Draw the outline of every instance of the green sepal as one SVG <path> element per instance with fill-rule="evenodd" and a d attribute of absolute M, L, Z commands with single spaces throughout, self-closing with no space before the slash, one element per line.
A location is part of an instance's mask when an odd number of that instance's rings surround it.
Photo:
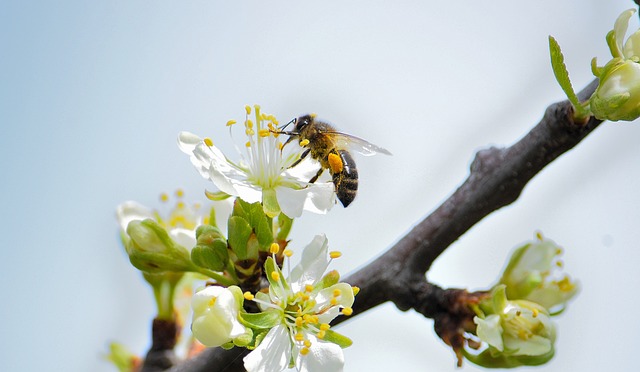
<path fill-rule="evenodd" d="M 293 222 L 293 219 L 289 217 L 282 213 L 277 217 L 277 232 L 276 239 L 279 241 L 286 241 L 289 234 L 291 230 Z"/>
<path fill-rule="evenodd" d="M 252 229 L 247 220 L 240 216 L 233 216 L 229 218 L 228 225 L 228 242 L 230 247 L 235 253 L 239 260 L 251 258 L 248 254 L 247 243 L 252 233 Z"/>
<path fill-rule="evenodd" d="M 332 270 L 325 274 L 322 278 L 317 285 L 320 289 L 324 289 L 332 286 L 338 283 L 339 283 L 340 277 L 340 273 L 336 270 Z"/>
<path fill-rule="evenodd" d="M 275 189 L 263 189 L 262 198 L 262 205 L 264 213 L 268 216 L 272 218 L 278 216 L 281 212 L 279 204 L 277 200 Z"/>
<path fill-rule="evenodd" d="M 250 344 L 253 340 L 254 336 L 253 330 L 250 328 L 245 328 L 245 333 L 233 339 L 232 343 L 236 346 L 241 347 L 245 347 Z"/>
<path fill-rule="evenodd" d="M 502 353 L 493 348 L 489 348 L 478 354 L 473 354 L 464 349 L 462 350 L 465 358 L 475 364 L 487 368 L 514 368 L 524 366 L 538 366 L 546 363 L 553 358 L 555 351 L 553 346 L 550 351 L 542 355 L 533 356 L 521 355 L 507 355 L 506 353 Z"/>
<path fill-rule="evenodd" d="M 197 243 L 191 252 L 191 260 L 198 266 L 215 271 L 223 271 L 229 260 L 227 242 L 218 228 L 210 225 L 202 225 L 197 228 L 196 233 Z"/>
<path fill-rule="evenodd" d="M 215 192 L 211 192 L 207 190 L 205 190 L 205 196 L 210 200 L 215 201 L 219 201 L 224 200 L 230 197 L 232 196 L 228 194 L 221 191 Z"/>
<path fill-rule="evenodd" d="M 281 312 L 277 311 L 265 311 L 258 313 L 243 313 L 239 314 L 239 319 L 242 324 L 248 327 L 256 329 L 269 329 L 274 327 L 282 322 L 282 316 Z"/>
<path fill-rule="evenodd" d="M 250 345 L 245 346 L 248 350 L 252 350 L 256 348 L 262 341 L 269 331 L 268 329 L 264 329 L 266 330 L 262 330 L 254 332 L 255 337 L 252 344 Z"/>
<path fill-rule="evenodd" d="M 219 346 L 225 350 L 229 350 L 233 348 L 235 346 L 233 342 L 232 341 L 225 343 Z"/>
<path fill-rule="evenodd" d="M 261 249 L 262 251 L 266 251 L 274 240 L 273 241 L 272 219 L 265 215 L 262 206 L 258 203 L 250 204 L 249 211 L 249 222 L 255 233 Z"/>
<path fill-rule="evenodd" d="M 285 291 L 289 289 L 289 285 L 285 279 L 282 272 L 275 262 L 272 257 L 268 257 L 265 262 L 264 269 L 265 267 L 266 276 L 271 286 L 278 288 L 283 287 Z M 274 280 L 272 273 L 277 272 L 279 277 L 278 281 Z"/>
<path fill-rule="evenodd" d="M 325 341 L 331 342 L 341 347 L 342 348 L 346 348 L 352 345 L 353 343 L 351 339 L 343 335 L 331 330 L 327 330 L 322 340 Z"/>
<path fill-rule="evenodd" d="M 630 94 L 627 92 L 615 95 L 606 99 L 600 98 L 591 100 L 591 109 L 595 116 L 599 119 L 604 120 L 608 119 L 607 115 L 615 111 L 626 103 L 630 98 Z M 637 116 L 635 115 L 629 115 L 633 121 Z"/>
<path fill-rule="evenodd" d="M 109 353 L 104 357 L 108 360 L 113 363 L 120 372 L 134 372 L 134 361 L 139 358 L 125 347 L 125 346 L 119 343 L 115 342 L 111 342 L 109 346 Z"/>
<path fill-rule="evenodd" d="M 588 116 L 588 112 L 580 102 L 573 88 L 569 78 L 569 74 L 566 67 L 561 49 L 557 41 L 551 36 L 549 36 L 549 43 L 551 62 L 552 68 L 557 81 L 573 106 L 575 110 L 575 114 L 576 118 L 584 118 Z"/>

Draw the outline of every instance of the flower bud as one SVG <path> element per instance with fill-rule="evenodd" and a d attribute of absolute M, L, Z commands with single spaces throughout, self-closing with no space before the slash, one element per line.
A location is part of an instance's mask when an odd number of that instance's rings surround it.
<path fill-rule="evenodd" d="M 610 61 L 602 70 L 600 76 L 600 84 L 590 99 L 590 108 L 595 117 L 602 120 L 607 120 L 616 121 L 621 120 L 630 121 L 634 120 L 640 116 L 640 64 L 630 59 L 625 60 L 617 58 Z"/>
<path fill-rule="evenodd" d="M 545 239 L 539 233 L 538 240 L 527 244 L 517 249 L 512 255 L 499 283 L 506 285 L 506 294 L 510 299 L 525 300 L 534 302 L 553 312 L 560 312 L 566 307 L 566 303 L 578 292 L 578 286 L 576 282 L 572 282 L 566 274 L 560 274 L 562 263 L 558 258 L 563 250 L 551 240 Z"/>
<path fill-rule="evenodd" d="M 226 288 L 219 286 L 208 286 L 195 294 L 192 300 L 193 315 L 192 330 L 194 337 L 203 344 L 209 347 L 216 347 L 232 341 L 236 338 L 245 335 L 246 329 L 238 320 L 239 313 L 242 308 L 242 293 L 239 287 L 233 286 Z"/>
<path fill-rule="evenodd" d="M 126 231 L 129 239 L 123 239 L 125 242 L 125 248 L 132 264 L 137 268 L 145 272 L 154 273 L 160 273 L 170 271 L 176 272 L 189 271 L 193 268 L 187 249 L 173 242 L 164 228 L 155 221 L 151 219 L 135 220 L 129 222 Z"/>

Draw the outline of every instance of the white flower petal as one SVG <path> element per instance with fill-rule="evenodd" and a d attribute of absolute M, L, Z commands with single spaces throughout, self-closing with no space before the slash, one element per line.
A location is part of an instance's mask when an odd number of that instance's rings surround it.
<path fill-rule="evenodd" d="M 153 211 L 146 207 L 134 201 L 128 201 L 119 205 L 116 210 L 116 216 L 119 224 L 122 230 L 125 232 L 130 221 L 137 220 L 142 220 L 150 218 L 155 219 Z"/>
<path fill-rule="evenodd" d="M 188 229 L 182 228 L 175 228 L 171 230 L 170 229 L 169 234 L 173 241 L 190 251 L 196 244 L 195 230 Z"/>
<path fill-rule="evenodd" d="M 311 343 L 308 354 L 304 355 L 297 353 L 295 364 L 299 372 L 323 372 L 328 371 L 335 372 L 339 372 L 343 371 L 344 363 L 344 355 L 342 349 L 337 345 L 333 343 L 318 341 L 314 336 L 308 336 Z"/>
<path fill-rule="evenodd" d="M 615 22 L 614 27 L 615 36 L 617 45 L 622 53 L 624 37 L 627 31 L 628 25 L 629 20 L 634 13 L 635 13 L 635 9 L 629 9 L 620 14 L 620 15 Z"/>
<path fill-rule="evenodd" d="M 504 351 L 504 346 L 502 336 L 503 330 L 501 324 L 501 319 L 499 315 L 494 314 L 490 315 L 484 319 L 478 317 L 474 317 L 474 321 L 477 325 L 476 333 L 479 338 L 483 341 L 494 347 L 500 351 Z"/>
<path fill-rule="evenodd" d="M 524 340 L 518 337 L 514 337 L 506 335 L 504 341 L 505 347 L 510 350 L 517 350 L 516 355 L 524 355 L 533 356 L 546 354 L 552 349 L 552 341 L 542 336 L 534 335 Z"/>
<path fill-rule="evenodd" d="M 320 314 L 321 319 L 319 319 L 321 323 L 329 323 L 339 314 L 340 307 L 345 308 L 349 308 L 353 305 L 354 301 L 353 289 L 348 283 L 339 283 L 322 290 L 318 292 L 314 298 L 316 304 L 313 310 Z M 337 297 L 335 305 L 331 305 L 331 301 L 334 297 L 333 294 L 336 290 L 340 291 L 341 295 Z"/>
<path fill-rule="evenodd" d="M 278 325 L 270 330 L 257 348 L 250 353 L 243 359 L 245 368 L 249 372 L 271 372 L 284 370 L 288 366 L 291 356 L 291 343 L 288 330 L 284 325 Z"/>
<path fill-rule="evenodd" d="M 304 209 L 309 192 L 307 188 L 298 190 L 288 187 L 280 186 L 275 189 L 276 193 L 276 197 L 280 206 L 282 213 L 291 218 L 300 217 Z"/>
<path fill-rule="evenodd" d="M 289 277 L 289 282 L 294 292 L 299 290 L 307 284 L 312 284 L 321 278 L 327 268 L 329 263 L 328 248 L 328 241 L 325 235 L 321 234 L 316 236 L 304 249 L 302 253 L 301 261 L 293 268 Z"/>

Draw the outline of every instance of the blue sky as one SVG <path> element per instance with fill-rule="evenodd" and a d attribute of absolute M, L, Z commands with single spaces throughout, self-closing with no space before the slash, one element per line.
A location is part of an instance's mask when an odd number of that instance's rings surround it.
<path fill-rule="evenodd" d="M 184 188 L 189 200 L 204 200 L 202 190 L 213 187 L 200 177 L 176 146 L 177 133 L 184 130 L 212 137 L 224 150 L 233 151 L 223 124 L 230 119 L 242 119 L 244 105 L 257 103 L 283 120 L 311 111 L 342 129 L 392 150 L 394 157 L 356 158 L 362 179 L 358 199 L 348 209 L 336 208 L 327 216 L 303 215 L 291 237 L 302 246 L 318 233 L 326 232 L 331 245 L 345 254 L 334 266 L 345 274 L 373 259 L 444 199 L 464 179 L 474 152 L 489 145 L 509 145 L 528 131 L 549 104 L 563 98 L 549 67 L 547 36 L 553 34 L 563 48 L 574 86 L 582 87 L 591 80 L 589 62 L 594 55 L 604 62 L 608 56 L 604 37 L 620 12 L 632 6 L 632 1 L 615 0 L 453 2 L 439 5 L 410 0 L 394 6 L 382 1 L 269 2 L 248 1 L 237 4 L 206 1 L 2 1 L 0 7 L 0 164 L 3 213 L 0 238 L 0 285 L 6 298 L 0 308 L 1 358 L 7 371 L 55 370 L 74 371 L 112 371 L 100 358 L 110 340 L 120 340 L 139 354 L 147 351 L 149 326 L 154 313 L 152 296 L 120 248 L 114 213 L 116 205 L 130 199 L 158 208 L 158 194 Z M 476 225 L 437 260 L 428 276 L 442 286 L 483 288 L 495 281 L 509 251 L 539 230 L 565 247 L 566 269 L 583 284 L 582 293 L 559 320 L 558 356 L 541 371 L 631 370 L 639 326 L 636 318 L 640 235 L 639 127 L 637 123 L 606 123 L 575 149 L 547 168 L 528 185 L 519 200 Z M 344 325 L 342 331 L 355 341 L 346 352 L 347 371 L 385 369 L 404 370 L 423 365 L 434 371 L 456 371 L 453 355 L 436 337 L 430 321 L 387 304 Z"/>

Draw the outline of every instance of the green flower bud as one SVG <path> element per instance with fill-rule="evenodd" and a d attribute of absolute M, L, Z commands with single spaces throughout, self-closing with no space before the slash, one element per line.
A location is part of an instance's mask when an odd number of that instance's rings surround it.
<path fill-rule="evenodd" d="M 630 121 L 634 120 L 640 116 L 640 64 L 633 60 L 627 59 L 625 60 L 617 58 L 610 61 L 601 71 L 600 80 L 600 84 L 590 99 L 590 108 L 595 117 L 602 120 L 607 120 L 616 121 L 621 120 Z"/>
<path fill-rule="evenodd" d="M 135 220 L 129 222 L 126 231 L 129 239 L 125 241 L 125 248 L 132 264 L 141 271 L 152 273 L 160 273 L 169 271 L 178 272 L 189 271 L 193 266 L 190 260 L 190 256 L 187 249 L 173 242 L 164 228 L 155 221 L 151 219 Z"/>
<path fill-rule="evenodd" d="M 197 245 L 191 250 L 191 260 L 197 265 L 215 271 L 223 271 L 229 261 L 229 256 L 227 246 L 227 242 L 221 232 L 217 227 L 209 225 L 202 225 L 197 228 L 196 233 Z"/>

